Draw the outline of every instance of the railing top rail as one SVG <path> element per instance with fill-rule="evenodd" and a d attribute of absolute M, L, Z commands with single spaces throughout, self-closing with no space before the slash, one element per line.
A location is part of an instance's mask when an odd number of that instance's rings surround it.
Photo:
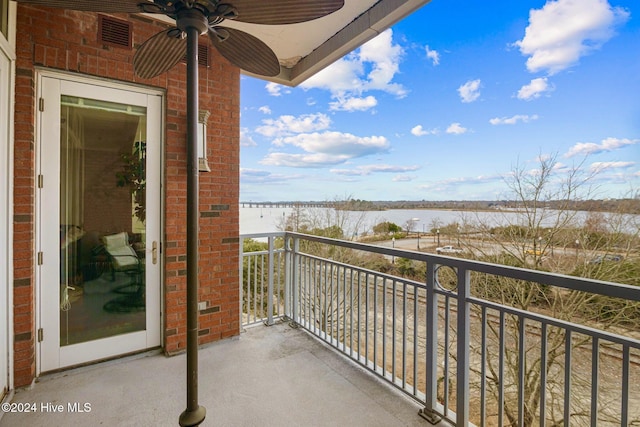
<path fill-rule="evenodd" d="M 568 289 L 636 301 L 640 301 L 640 287 L 585 278 L 496 264 L 446 256 L 385 247 L 368 244 L 323 237 L 292 232 L 277 233 L 277 237 L 299 239 L 391 256 L 399 257 L 478 272 L 507 277 Z M 267 233 L 261 237 L 267 237 L 276 233 Z"/>
<path fill-rule="evenodd" d="M 283 237 L 285 236 L 285 232 L 264 232 L 266 233 L 261 233 L 241 234 L 240 237 L 242 239 L 248 239 L 246 238 L 255 239 L 260 238 L 279 237 Z"/>
<path fill-rule="evenodd" d="M 481 299 L 472 297 L 467 300 L 472 304 L 501 312 L 514 315 L 540 323 L 554 326 L 593 337 L 597 337 L 607 341 L 619 344 L 628 345 L 634 348 L 640 349 L 640 340 L 634 338 L 629 336 L 625 336 L 609 331 L 605 331 L 588 326 L 561 319 L 556 318 L 542 314 L 507 306 Z"/>
<path fill-rule="evenodd" d="M 413 286 L 417 288 L 426 289 L 426 284 L 411 279 L 373 270 L 358 266 L 324 258 L 319 256 L 305 253 L 304 257 L 308 259 L 322 261 L 329 263 L 334 266 L 336 266 L 349 269 L 356 272 L 361 273 L 369 274 L 374 277 L 388 280 Z"/>
<path fill-rule="evenodd" d="M 261 250 L 259 251 L 248 251 L 244 252 L 243 250 L 242 256 L 245 258 L 258 256 L 263 255 L 267 255 L 269 254 L 269 250 Z M 284 250 L 280 250 L 281 253 Z"/>

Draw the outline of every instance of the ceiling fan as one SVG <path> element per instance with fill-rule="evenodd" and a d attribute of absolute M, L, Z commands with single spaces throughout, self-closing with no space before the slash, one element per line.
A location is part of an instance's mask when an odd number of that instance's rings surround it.
<path fill-rule="evenodd" d="M 121 0 L 16 0 L 20 3 L 82 11 L 112 13 L 139 13 L 162 14 L 175 20 L 176 26 L 157 33 L 141 45 L 134 55 L 134 71 L 140 78 L 152 78 L 172 69 L 186 54 L 187 62 L 187 280 L 187 409 L 179 416 L 179 425 L 184 426 L 197 426 L 205 419 L 206 409 L 198 404 L 197 388 L 198 314 L 198 168 L 197 145 L 198 107 L 198 72 L 197 57 L 198 35 L 208 34 L 210 42 L 229 61 L 236 66 L 257 75 L 274 76 L 280 74 L 280 65 L 276 55 L 264 42 L 246 32 L 221 25 L 226 20 L 257 24 L 276 25 L 300 23 L 319 18 L 343 8 L 344 0 Z"/>
<path fill-rule="evenodd" d="M 139 48 L 134 57 L 134 69 L 136 74 L 143 78 L 151 78 L 168 71 L 182 59 L 187 52 L 187 28 L 192 27 L 198 30 L 199 34 L 207 33 L 211 42 L 226 59 L 240 68 L 258 75 L 274 76 L 280 73 L 280 67 L 277 57 L 265 43 L 250 34 L 240 30 L 220 25 L 226 20 L 257 24 L 276 25 L 299 23 L 323 17 L 341 8 L 344 4 L 344 0 L 266 0 L 152 0 L 16 0 L 21 3 L 83 11 L 114 13 L 145 13 L 166 15 L 176 21 L 176 27 L 165 30 L 150 38 Z"/>

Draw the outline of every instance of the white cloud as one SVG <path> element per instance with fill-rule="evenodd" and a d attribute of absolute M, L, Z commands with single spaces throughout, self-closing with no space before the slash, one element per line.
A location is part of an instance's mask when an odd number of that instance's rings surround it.
<path fill-rule="evenodd" d="M 502 125 L 506 124 L 513 125 L 519 122 L 527 123 L 531 121 L 539 119 L 538 115 L 515 115 L 511 117 L 494 118 L 489 120 L 490 124 L 495 125 Z"/>
<path fill-rule="evenodd" d="M 377 99 L 372 96 L 368 96 L 364 98 L 358 97 L 344 98 L 340 98 L 336 101 L 330 103 L 330 110 L 335 111 L 364 111 L 374 107 L 377 105 Z"/>
<path fill-rule="evenodd" d="M 630 16 L 629 12 L 619 7 L 612 7 L 607 0 L 550 0 L 540 9 L 531 9 L 529 16 L 529 24 L 525 31 L 525 35 L 522 40 L 515 42 L 523 55 L 528 56 L 526 63 L 527 69 L 531 72 L 546 71 L 550 76 L 577 63 L 580 58 L 599 48 L 614 35 L 614 28 L 618 25 L 624 23 Z"/>
<path fill-rule="evenodd" d="M 327 90 L 334 94 L 343 94 L 347 92 L 362 92 L 364 83 L 360 77 L 364 72 L 364 67 L 362 63 L 355 58 L 351 54 L 338 60 L 326 68 L 300 84 L 300 87 L 306 90 L 314 88 Z"/>
<path fill-rule="evenodd" d="M 592 171 L 599 172 L 603 171 L 607 169 L 624 169 L 632 167 L 636 165 L 636 162 L 626 161 L 612 161 L 610 162 L 595 162 L 590 165 L 590 170 Z"/>
<path fill-rule="evenodd" d="M 270 175 L 270 172 L 263 170 L 254 169 L 246 168 L 241 168 L 240 171 L 241 176 L 262 177 Z"/>
<path fill-rule="evenodd" d="M 272 113 L 270 107 L 266 106 L 260 106 L 258 110 L 262 113 L 268 115 Z"/>
<path fill-rule="evenodd" d="M 281 96 L 282 92 L 283 86 L 276 83 L 270 82 L 268 82 L 265 86 L 266 89 L 268 93 L 272 96 Z"/>
<path fill-rule="evenodd" d="M 386 151 L 389 146 L 388 140 L 382 136 L 360 137 L 349 133 L 335 132 L 311 133 L 303 134 L 282 138 L 277 145 L 290 145 L 301 148 L 305 151 L 314 153 L 345 154 L 351 157 L 359 157 L 381 152 Z"/>
<path fill-rule="evenodd" d="M 246 147 L 257 146 L 257 144 L 253 139 L 248 128 L 241 128 L 240 133 L 240 145 Z"/>
<path fill-rule="evenodd" d="M 452 178 L 431 182 L 423 185 L 419 188 L 427 190 L 437 190 L 444 191 L 452 187 L 457 187 L 463 185 L 478 185 L 487 184 L 495 182 L 500 182 L 504 180 L 504 177 L 499 175 L 481 175 L 474 177 L 464 177 Z"/>
<path fill-rule="evenodd" d="M 392 38 L 393 33 L 390 28 L 363 45 L 360 49 L 340 59 L 301 84 L 300 87 L 306 90 L 316 88 L 330 91 L 333 98 L 339 100 L 332 105 L 339 106 L 352 98 L 362 98 L 362 94 L 369 91 L 377 90 L 389 93 L 401 98 L 407 95 L 407 90 L 401 85 L 393 82 L 394 77 L 399 71 L 399 64 L 404 53 L 403 49 L 399 44 L 394 44 Z M 361 104 L 362 107 L 367 106 L 371 108 L 370 104 Z"/>
<path fill-rule="evenodd" d="M 399 45 L 393 43 L 392 37 L 393 33 L 392 30 L 386 30 L 378 36 L 373 39 L 362 46 L 359 54 L 361 62 L 368 63 L 372 63 L 372 69 L 368 75 L 368 80 L 365 87 L 369 90 L 374 89 L 385 91 L 400 97 L 406 96 L 406 90 L 400 85 L 392 83 L 392 80 L 399 71 L 399 64 L 404 52 L 403 48 Z"/>
<path fill-rule="evenodd" d="M 568 172 L 570 171 L 572 167 L 571 166 L 560 162 L 557 162 L 553 164 L 552 168 L 554 171 L 561 172 Z"/>
<path fill-rule="evenodd" d="M 479 88 L 480 90 L 481 80 L 477 79 L 468 81 L 457 89 L 463 103 L 469 103 L 474 101 L 478 99 L 480 95 Z"/>
<path fill-rule="evenodd" d="M 408 182 L 412 181 L 417 178 L 414 176 L 403 174 L 401 174 L 396 176 L 391 180 L 394 182 Z"/>
<path fill-rule="evenodd" d="M 268 165 L 298 167 L 319 167 L 340 164 L 352 159 L 379 153 L 386 151 L 390 145 L 387 139 L 381 136 L 359 137 L 348 133 L 334 132 L 319 132 L 302 134 L 281 138 L 274 141 L 274 145 L 282 147 L 289 146 L 302 149 L 305 153 L 288 153 L 278 152 L 270 153 L 260 163 Z"/>
<path fill-rule="evenodd" d="M 435 50 L 431 50 L 429 46 L 427 45 L 426 44 L 425 49 L 425 50 L 427 58 L 431 60 L 434 66 L 435 65 L 439 65 L 439 62 L 440 58 L 439 53 Z"/>
<path fill-rule="evenodd" d="M 572 157 L 576 155 L 587 155 L 613 151 L 624 147 L 640 143 L 640 139 L 629 139 L 605 138 L 600 144 L 594 143 L 577 143 L 563 156 L 568 157 Z"/>
<path fill-rule="evenodd" d="M 369 165 L 359 166 L 353 169 L 332 169 L 331 172 L 339 175 L 354 176 L 364 176 L 369 175 L 373 173 L 394 173 L 414 171 L 420 169 L 420 166 L 415 165 L 411 166 L 400 166 L 388 165 L 376 164 L 374 165 Z"/>
<path fill-rule="evenodd" d="M 521 87 L 517 94 L 517 98 L 519 99 L 528 101 L 534 99 L 539 98 L 543 93 L 552 91 L 553 89 L 549 84 L 547 78 L 546 77 L 542 78 L 536 78 L 532 80 L 529 84 Z"/>
<path fill-rule="evenodd" d="M 465 128 L 459 123 L 453 123 L 447 128 L 446 133 L 451 134 L 463 134 L 465 133 L 469 130 Z"/>
<path fill-rule="evenodd" d="M 260 161 L 261 164 L 273 166 L 295 167 L 302 168 L 318 168 L 342 163 L 350 159 L 347 155 L 334 155 L 322 153 L 306 153 L 300 154 L 278 153 L 269 153 L 264 159 Z"/>
<path fill-rule="evenodd" d="M 309 114 L 296 117 L 291 115 L 285 115 L 281 116 L 277 119 L 266 119 L 262 120 L 263 125 L 256 128 L 256 132 L 268 137 L 279 137 L 299 133 L 312 132 L 329 128 L 331 121 L 327 115 L 320 113 L 315 114 Z"/>
<path fill-rule="evenodd" d="M 298 180 L 304 178 L 301 174 L 276 174 L 263 170 L 240 168 L 240 177 L 243 184 L 271 184 L 290 185 L 292 180 Z"/>
<path fill-rule="evenodd" d="M 438 129 L 434 129 L 436 128 L 430 130 L 424 129 L 422 125 L 417 125 L 411 129 L 411 133 L 415 136 L 422 136 L 431 134 L 434 135 L 438 133 Z"/>

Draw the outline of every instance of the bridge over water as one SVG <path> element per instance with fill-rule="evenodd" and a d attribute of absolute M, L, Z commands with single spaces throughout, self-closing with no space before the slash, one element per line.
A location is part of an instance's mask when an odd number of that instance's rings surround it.
<path fill-rule="evenodd" d="M 333 207 L 334 204 L 330 202 L 295 201 L 297 202 L 290 201 L 270 202 L 250 202 L 240 202 L 240 207 L 243 208 L 328 208 Z"/>

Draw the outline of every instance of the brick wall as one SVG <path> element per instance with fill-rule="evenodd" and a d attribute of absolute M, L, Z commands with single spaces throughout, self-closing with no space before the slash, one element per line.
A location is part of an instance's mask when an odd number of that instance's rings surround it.
<path fill-rule="evenodd" d="M 35 98 L 36 90 L 35 67 L 42 67 L 152 86 L 166 89 L 166 109 L 164 158 L 165 162 L 164 179 L 165 192 L 163 248 L 165 265 L 163 289 L 164 301 L 164 349 L 169 354 L 184 351 L 186 344 L 186 145 L 186 113 L 185 64 L 179 64 L 169 72 L 147 81 L 134 76 L 132 65 L 134 50 L 105 46 L 98 42 L 98 14 L 32 7 L 19 4 L 18 9 L 16 78 L 14 211 L 14 283 L 15 385 L 19 387 L 29 384 L 35 376 L 36 327 L 35 322 L 35 205 Z M 239 234 L 239 72 L 211 48 L 209 68 L 200 67 L 200 108 L 211 112 L 207 130 L 208 143 L 207 154 L 212 172 L 200 174 L 200 301 L 206 301 L 208 308 L 200 313 L 200 344 L 235 335 L 239 332 L 239 295 L 238 290 Z M 134 22 L 133 40 L 136 47 L 165 27 L 145 17 L 122 14 L 114 17 Z"/>
<path fill-rule="evenodd" d="M 82 197 L 84 201 L 84 215 L 81 223 L 76 225 L 82 225 L 85 231 L 97 231 L 100 236 L 125 231 L 132 234 L 131 205 L 131 195 L 129 187 L 116 187 L 114 173 L 122 168 L 122 162 L 118 151 L 98 150 L 84 147 L 83 152 L 83 172 L 85 183 L 84 193 Z M 104 176 L 111 176 L 112 180 L 107 180 Z M 110 206 L 106 210 L 105 206 Z"/>

